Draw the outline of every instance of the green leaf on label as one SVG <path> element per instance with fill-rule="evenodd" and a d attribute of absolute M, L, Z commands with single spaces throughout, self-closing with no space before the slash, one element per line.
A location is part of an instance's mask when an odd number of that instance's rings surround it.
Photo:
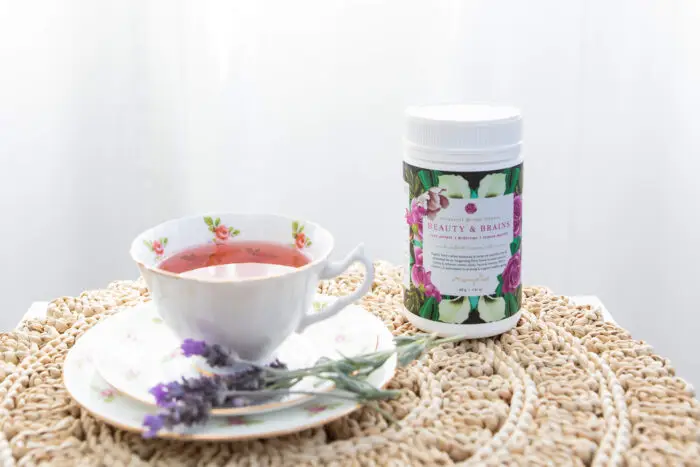
<path fill-rule="evenodd" d="M 499 283 L 496 289 L 495 290 L 495 296 L 502 296 L 502 282 L 499 282 Z"/>
<path fill-rule="evenodd" d="M 434 307 L 437 308 L 437 304 L 434 297 L 429 297 L 423 304 L 419 312 L 419 316 L 420 316 L 426 319 L 432 320 L 433 318 Z"/>
<path fill-rule="evenodd" d="M 510 245 L 510 249 L 511 255 L 515 255 L 515 253 L 519 250 L 521 241 L 521 237 L 519 236 L 514 238 Z"/>
<path fill-rule="evenodd" d="M 510 302 L 510 298 L 511 294 L 507 293 L 505 293 L 503 298 L 504 298 L 506 306 L 505 309 L 505 317 L 509 317 L 510 315 L 510 307 L 511 309 Z"/>
<path fill-rule="evenodd" d="M 296 233 L 297 233 L 299 228 L 299 224 L 298 221 L 293 221 L 292 226 L 293 232 Z"/>
<path fill-rule="evenodd" d="M 204 222 L 209 226 L 213 226 L 213 221 L 212 217 L 207 216 L 205 217 L 204 218 Z"/>
<path fill-rule="evenodd" d="M 422 250 L 423 246 L 422 241 L 415 239 L 413 241 L 413 246 L 416 247 L 421 248 Z"/>
<path fill-rule="evenodd" d="M 516 292 L 514 296 L 513 314 L 517 313 L 522 307 L 522 285 L 520 285 L 516 290 Z"/>
<path fill-rule="evenodd" d="M 214 222 L 214 225 L 217 226 L 219 226 L 220 222 L 220 218 L 218 216 Z"/>
<path fill-rule="evenodd" d="M 440 172 L 433 170 L 431 171 L 432 179 L 432 186 L 435 187 L 439 186 L 439 178 Z"/>
<path fill-rule="evenodd" d="M 431 173 L 427 170 L 421 170 L 418 172 L 418 176 L 423 186 L 426 191 L 430 189 L 433 185 L 434 187 Z"/>
<path fill-rule="evenodd" d="M 516 191 L 518 194 L 522 194 L 523 186 L 523 176 L 522 167 L 521 167 L 517 185 L 516 187 Z"/>
<path fill-rule="evenodd" d="M 497 275 L 497 279 L 500 285 L 503 281 L 503 277 L 502 274 L 498 274 L 500 275 Z"/>
<path fill-rule="evenodd" d="M 510 182 L 508 186 L 509 187 L 507 193 L 513 193 L 516 191 L 516 187 L 518 186 L 520 175 L 520 167 L 516 167 L 511 170 L 512 175 L 511 176 Z"/>
<path fill-rule="evenodd" d="M 240 230 L 235 229 L 231 234 L 233 235 L 231 236 L 236 236 L 240 234 L 241 233 Z"/>
<path fill-rule="evenodd" d="M 506 302 L 506 311 L 505 316 L 508 317 L 513 316 L 519 310 L 519 306 L 518 301 L 514 295 L 510 293 L 506 293 L 504 297 Z"/>

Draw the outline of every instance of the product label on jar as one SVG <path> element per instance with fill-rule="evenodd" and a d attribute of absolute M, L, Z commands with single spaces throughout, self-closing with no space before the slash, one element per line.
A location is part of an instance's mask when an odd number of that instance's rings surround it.
<path fill-rule="evenodd" d="M 510 317 L 520 309 L 522 287 L 520 282 L 522 213 L 522 164 L 511 168 L 485 172 L 452 172 L 424 169 L 404 163 L 404 179 L 408 193 L 408 207 L 406 211 L 406 221 L 408 233 L 408 272 L 404 280 L 404 304 L 409 311 L 427 319 L 455 324 L 474 324 L 496 321 Z"/>

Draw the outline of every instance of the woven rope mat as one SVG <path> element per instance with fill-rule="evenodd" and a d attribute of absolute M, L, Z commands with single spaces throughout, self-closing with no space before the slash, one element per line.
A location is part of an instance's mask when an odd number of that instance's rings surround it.
<path fill-rule="evenodd" d="M 62 363 L 69 348 L 82 333 L 121 306 L 127 306 L 150 299 L 144 284 L 137 282 L 114 282 L 107 289 L 83 293 L 79 298 L 61 298 L 51 302 L 47 319 L 25 322 L 18 331 L 1 335 L 0 344 L 0 393 L 2 397 L 0 445 L 0 459 L 6 466 L 45 464 L 55 466 L 105 465 L 116 466 L 165 465 L 299 466 L 312 465 L 356 466 L 529 465 L 700 465 L 700 407 L 690 387 L 675 375 L 669 361 L 654 354 L 647 344 L 633 340 L 625 330 L 602 321 L 599 311 L 573 305 L 568 299 L 539 288 L 525 289 L 527 310 L 516 329 L 498 338 L 465 342 L 433 349 L 422 361 L 398 372 L 391 386 L 404 392 L 399 399 L 381 404 L 402 422 L 398 428 L 390 427 L 371 409 L 363 409 L 323 427 L 280 438 L 250 442 L 208 443 L 148 440 L 97 421 L 72 401 L 61 384 Z M 396 335 L 416 331 L 401 315 L 400 269 L 378 262 L 376 284 L 361 305 L 381 317 Z M 362 277 L 355 271 L 321 285 L 319 292 L 337 295 L 352 290 Z"/>

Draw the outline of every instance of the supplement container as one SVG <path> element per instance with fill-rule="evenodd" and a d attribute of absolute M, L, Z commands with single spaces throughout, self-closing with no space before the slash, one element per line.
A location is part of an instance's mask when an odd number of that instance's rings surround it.
<path fill-rule="evenodd" d="M 407 228 L 407 269 L 404 278 L 404 313 L 408 320 L 421 330 L 446 336 L 459 335 L 471 338 L 481 338 L 505 332 L 517 324 L 522 304 L 521 268 L 523 159 L 521 153 L 522 120 L 518 108 L 483 105 L 436 105 L 407 108 L 403 173 L 407 198 L 406 220 Z"/>

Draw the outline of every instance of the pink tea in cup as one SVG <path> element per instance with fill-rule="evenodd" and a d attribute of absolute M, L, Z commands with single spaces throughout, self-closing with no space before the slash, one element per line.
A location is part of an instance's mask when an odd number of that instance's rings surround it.
<path fill-rule="evenodd" d="M 211 243 L 200 245 L 183 250 L 165 259 L 158 265 L 159 269 L 178 274 L 189 273 L 184 275 L 192 277 L 206 277 L 210 276 L 222 278 L 245 278 L 275 274 L 288 268 L 298 268 L 309 263 L 310 259 L 295 247 L 279 243 L 259 241 L 239 241 L 235 242 L 215 244 Z M 271 268 L 267 266 L 255 266 L 266 265 L 281 266 L 282 268 Z M 227 265 L 238 265 L 232 267 Z"/>

